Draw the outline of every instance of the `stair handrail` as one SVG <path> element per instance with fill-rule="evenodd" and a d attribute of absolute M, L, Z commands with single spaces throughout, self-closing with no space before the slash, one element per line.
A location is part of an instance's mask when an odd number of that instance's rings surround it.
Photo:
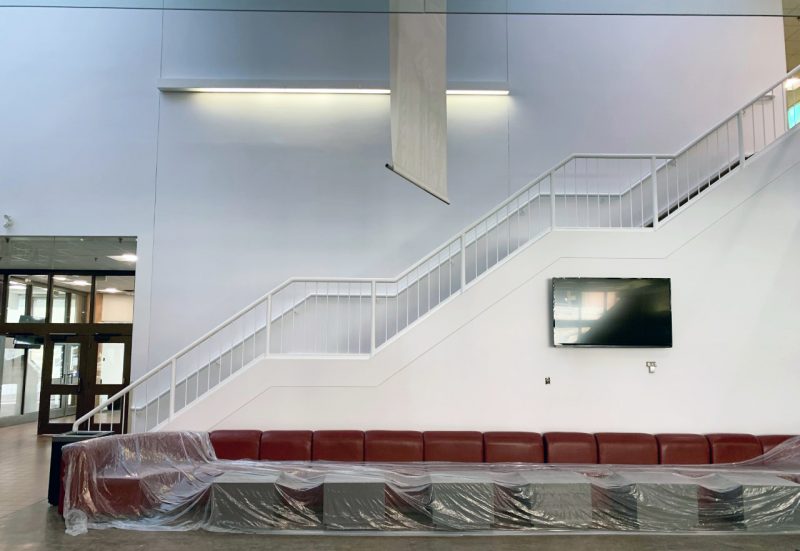
<path fill-rule="evenodd" d="M 772 85 L 763 90 L 760 94 L 756 95 L 753 99 L 745 104 L 723 119 L 717 124 L 678 151 L 673 157 L 678 157 L 686 152 L 735 118 L 742 112 L 768 95 L 773 89 L 782 84 L 787 80 L 800 73 L 800 64 L 793 69 L 778 80 Z"/>
<path fill-rule="evenodd" d="M 800 64 L 724 119 L 674 154 L 639 153 L 635 154 L 615 154 L 601 153 L 597 154 L 573 153 L 529 182 L 483 215 L 447 240 L 394 278 L 356 278 L 334 277 L 327 278 L 313 277 L 308 278 L 298 277 L 289 278 L 197 339 L 174 354 L 169 359 L 153 368 L 118 392 L 73 422 L 73 430 L 78 430 L 80 425 L 88 421 L 95 415 L 154 376 L 157 372 L 170 367 L 174 370 L 178 359 L 227 327 L 235 321 L 271 299 L 274 295 L 295 282 L 334 282 L 339 281 L 373 283 L 393 283 L 398 282 L 424 263 L 430 260 L 444 248 L 448 247 L 481 224 L 486 219 L 508 205 L 536 185 L 575 159 L 586 157 L 604 159 L 674 159 L 686 152 L 738 116 L 748 108 L 764 98 L 774 89 L 800 72 Z M 267 319 L 268 325 L 273 320 Z"/>

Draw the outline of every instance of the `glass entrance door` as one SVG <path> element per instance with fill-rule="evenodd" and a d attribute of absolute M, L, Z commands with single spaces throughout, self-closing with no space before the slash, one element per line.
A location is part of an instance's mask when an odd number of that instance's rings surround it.
<path fill-rule="evenodd" d="M 42 388 L 40 396 L 39 421 L 39 434 L 53 434 L 65 432 L 71 429 L 72 423 L 81 415 L 89 410 L 86 392 L 87 382 L 90 375 L 90 359 L 89 352 L 92 345 L 89 335 L 61 334 L 50 334 L 45 337 L 44 348 L 44 363 L 42 373 Z"/>
<path fill-rule="evenodd" d="M 93 409 L 108 397 L 116 393 L 128 384 L 130 369 L 130 335 L 96 333 L 98 334 L 85 334 L 48 334 L 44 340 L 44 347 L 41 390 L 39 410 L 39 434 L 55 434 L 69 431 L 76 420 Z M 109 409 L 98 413 L 93 417 L 90 428 L 120 431 L 121 425 L 125 420 L 126 413 L 118 409 Z"/>
<path fill-rule="evenodd" d="M 5 335 L 0 334 L 0 426 L 9 421 L 13 424 L 20 420 L 35 421 L 38 410 L 39 402 L 40 379 L 43 360 L 43 340 L 35 335 L 10 333 Z"/>

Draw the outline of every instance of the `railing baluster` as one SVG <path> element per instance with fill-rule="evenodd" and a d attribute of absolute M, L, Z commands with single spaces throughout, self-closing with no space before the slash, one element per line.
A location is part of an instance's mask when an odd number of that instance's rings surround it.
<path fill-rule="evenodd" d="M 266 313 L 265 341 L 265 357 L 270 355 L 271 332 L 272 318 L 272 294 L 267 296 Z M 220 375 L 222 371 L 222 361 L 220 356 Z"/>
<path fill-rule="evenodd" d="M 601 207 L 600 196 L 600 186 L 599 175 L 600 173 L 599 168 L 600 160 L 595 158 L 594 169 L 595 180 L 593 188 L 595 193 L 596 205 L 596 210 L 597 226 L 600 226 Z"/>
<path fill-rule="evenodd" d="M 170 393 L 169 416 L 170 421 L 174 418 L 175 410 L 176 377 L 176 368 L 177 358 L 173 358 L 170 362 Z"/>
<path fill-rule="evenodd" d="M 382 344 L 387 342 L 389 338 L 389 283 L 381 283 L 384 297 L 384 316 L 385 320 L 384 331 L 384 338 Z"/>
<path fill-rule="evenodd" d="M 585 190 L 586 218 L 586 227 L 591 227 L 591 217 L 589 203 L 589 159 L 585 157 L 584 162 L 584 168 Z"/>
<path fill-rule="evenodd" d="M 376 307 L 377 303 L 377 284 L 374 280 L 370 282 L 371 292 L 371 327 L 370 353 L 374 353 L 376 346 L 376 319 L 377 311 Z"/>
<path fill-rule="evenodd" d="M 548 175 L 550 195 L 550 221 L 551 229 L 556 229 L 556 204 L 555 199 L 554 176 L 554 172 L 551 171 Z"/>
<path fill-rule="evenodd" d="M 739 167 L 743 167 L 746 161 L 745 147 L 744 130 L 743 118 L 744 112 L 740 110 L 737 114 L 738 145 L 739 155 Z"/>
<path fill-rule="evenodd" d="M 658 227 L 659 221 L 658 195 L 656 165 L 656 158 L 654 155 L 651 159 L 651 173 L 653 213 L 653 228 L 655 231 Z"/>
<path fill-rule="evenodd" d="M 298 316 L 300 316 L 299 325 L 300 325 L 299 338 L 300 343 L 297 348 L 297 352 L 301 353 L 305 352 L 307 343 L 307 337 L 308 313 L 307 309 L 308 303 L 308 281 L 302 281 L 302 291 L 300 301 L 297 306 Z M 302 304 L 302 317 L 300 313 L 301 308 Z"/>
<path fill-rule="evenodd" d="M 346 328 L 346 344 L 345 349 L 347 354 L 351 353 L 350 352 L 350 325 L 349 321 L 350 292 L 350 282 L 347 282 L 347 298 L 345 301 L 344 324 Z M 341 315 L 341 309 L 340 312 Z"/>
<path fill-rule="evenodd" d="M 577 179 L 577 170 L 578 160 L 574 159 L 571 164 L 573 168 L 573 189 L 572 200 L 574 205 L 575 219 L 572 225 L 574 227 L 580 227 L 579 216 L 578 202 Z"/>

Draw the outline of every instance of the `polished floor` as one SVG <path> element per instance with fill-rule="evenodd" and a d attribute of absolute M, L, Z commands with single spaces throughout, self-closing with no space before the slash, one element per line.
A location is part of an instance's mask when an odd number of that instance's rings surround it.
<path fill-rule="evenodd" d="M 49 463 L 49 439 L 35 437 L 35 425 L 0 428 L 0 551 L 86 551 L 90 549 L 136 550 L 239 551 L 270 549 L 285 551 L 317 550 L 322 551 L 365 551 L 480 550 L 517 551 L 530 549 L 540 551 L 682 551 L 686 550 L 777 551 L 800 551 L 800 535 L 735 534 L 727 535 L 587 535 L 547 534 L 504 536 L 432 536 L 414 537 L 394 535 L 382 536 L 347 535 L 305 536 L 292 535 L 278 536 L 241 535 L 198 532 L 135 532 L 115 530 L 97 531 L 74 537 L 65 534 L 62 520 L 46 501 L 47 474 Z"/>
<path fill-rule="evenodd" d="M 4 517 L 20 509 L 34 504 L 46 498 L 47 486 L 47 475 L 49 471 L 50 445 L 50 437 L 36 437 L 36 426 L 34 423 L 0 428 L 0 517 Z"/>

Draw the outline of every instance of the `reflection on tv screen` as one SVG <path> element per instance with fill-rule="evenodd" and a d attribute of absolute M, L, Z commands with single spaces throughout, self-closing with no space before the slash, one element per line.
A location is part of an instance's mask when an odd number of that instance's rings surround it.
<path fill-rule="evenodd" d="M 553 302 L 554 342 L 556 346 L 656 347 L 672 347 L 670 280 L 666 278 L 634 279 L 612 278 L 553 278 Z"/>

